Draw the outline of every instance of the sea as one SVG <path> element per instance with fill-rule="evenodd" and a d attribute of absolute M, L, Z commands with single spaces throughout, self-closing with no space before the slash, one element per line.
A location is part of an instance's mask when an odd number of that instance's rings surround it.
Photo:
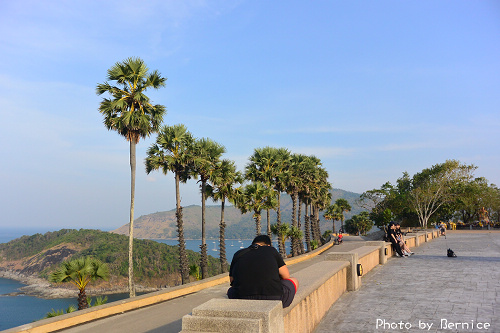
<path fill-rule="evenodd" d="M 0 331 L 25 324 L 42 319 L 53 309 L 58 310 L 66 309 L 71 305 L 77 306 L 77 298 L 51 299 L 44 299 L 25 295 L 11 296 L 6 296 L 6 294 L 17 292 L 19 288 L 25 286 L 18 281 L 2 278 L 0 278 Z M 5 243 L 25 235 L 32 235 L 38 233 L 43 233 L 54 230 L 40 229 L 0 229 L 0 243 Z M 243 248 L 248 247 L 251 243 L 251 239 L 230 239 L 226 241 L 226 247 L 227 259 L 230 262 L 235 252 Z M 219 254 L 219 244 L 218 240 L 207 240 L 207 246 L 208 254 L 214 257 L 218 258 Z M 198 252 L 200 251 L 201 240 L 197 239 L 193 240 L 186 240 L 186 248 Z M 112 295 L 107 295 L 108 299 L 107 303 L 127 298 L 129 294 L 116 294 Z M 177 240 L 154 240 L 169 245 L 178 245 Z M 276 247 L 278 245 L 272 244 Z"/>

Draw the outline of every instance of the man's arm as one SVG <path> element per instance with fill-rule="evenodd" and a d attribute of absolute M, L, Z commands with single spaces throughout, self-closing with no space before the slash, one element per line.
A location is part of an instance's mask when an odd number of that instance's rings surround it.
<path fill-rule="evenodd" d="M 281 279 L 288 279 L 290 278 L 290 274 L 288 269 L 286 265 L 284 265 L 279 268 L 279 275 Z"/>

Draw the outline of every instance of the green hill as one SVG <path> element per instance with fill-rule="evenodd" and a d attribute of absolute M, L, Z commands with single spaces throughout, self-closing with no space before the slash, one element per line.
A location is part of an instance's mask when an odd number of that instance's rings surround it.
<path fill-rule="evenodd" d="M 77 258 L 83 256 L 92 256 L 108 264 L 112 277 L 112 284 L 120 284 L 125 281 L 128 273 L 128 236 L 95 230 L 82 229 L 78 230 L 63 229 L 58 231 L 22 237 L 0 245 L 0 267 L 27 275 L 33 275 L 44 279 L 64 260 Z M 180 277 L 178 270 L 178 247 L 147 240 L 135 239 L 134 244 L 134 267 L 135 281 L 146 286 L 175 285 L 179 283 Z M 218 260 L 209 256 L 209 275 L 218 275 Z M 199 254 L 188 250 L 189 265 L 199 264 L 200 258 Z"/>
<path fill-rule="evenodd" d="M 158 212 L 142 216 L 135 220 L 134 225 L 134 235 L 139 238 L 146 239 L 173 239 L 177 238 L 177 234 L 175 213 L 175 209 L 170 211 Z M 251 213 L 243 214 L 235 207 L 226 205 L 225 209 L 226 235 L 226 239 L 250 239 L 254 237 L 255 233 L 255 224 Z M 201 238 L 201 206 L 195 205 L 183 207 L 183 217 L 185 237 L 189 239 L 197 239 Z M 220 205 L 206 206 L 206 222 L 207 238 L 218 239 L 219 235 L 220 209 Z M 352 215 L 359 214 L 363 209 L 356 204 L 359 194 L 338 189 L 331 190 L 333 202 L 339 198 L 344 198 L 349 202 L 352 207 L 352 211 L 346 214 L 346 219 L 350 218 Z M 287 223 L 291 221 L 292 211 L 292 203 L 289 195 L 282 193 L 281 200 L 281 205 L 282 221 Z M 325 221 L 321 212 L 320 217 L 320 223 L 322 231 L 332 228 L 331 221 Z M 128 223 L 113 231 L 111 231 L 119 234 L 128 235 Z M 267 221 L 266 212 L 262 211 L 262 221 L 263 231 Z M 270 218 L 272 223 L 276 223 L 276 212 L 271 209 Z"/>

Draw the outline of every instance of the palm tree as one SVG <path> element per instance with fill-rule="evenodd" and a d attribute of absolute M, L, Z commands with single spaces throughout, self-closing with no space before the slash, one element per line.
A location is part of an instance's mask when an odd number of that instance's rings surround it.
<path fill-rule="evenodd" d="M 344 229 L 344 222 L 345 218 L 344 213 L 347 212 L 351 211 L 352 208 L 351 207 L 347 200 L 343 198 L 340 198 L 336 200 L 335 203 L 339 208 L 341 211 L 341 225 L 342 231 L 346 231 Z"/>
<path fill-rule="evenodd" d="M 192 158 L 191 153 L 194 140 L 192 135 L 183 124 L 178 124 L 173 126 L 164 126 L 161 130 L 154 144 L 147 151 L 148 156 L 145 160 L 146 170 L 148 174 L 154 170 L 161 170 L 166 175 L 169 171 L 173 172 L 175 176 L 176 210 L 177 228 L 179 244 L 179 257 L 180 271 L 182 284 L 189 283 L 189 269 L 183 228 L 182 211 L 179 185 L 181 181 L 186 182 L 189 178 L 190 172 L 192 168 Z"/>
<path fill-rule="evenodd" d="M 130 297 L 135 297 L 135 290 L 133 280 L 133 234 L 135 187 L 136 159 L 136 146 L 140 139 L 147 137 L 153 133 L 157 132 L 163 120 L 166 109 L 163 105 L 153 105 L 145 93 L 148 88 L 158 89 L 165 86 L 166 78 L 162 77 L 158 71 L 148 72 L 148 68 L 141 58 L 128 58 L 122 62 L 118 62 L 107 71 L 107 81 L 116 81 L 116 87 L 107 82 L 97 85 L 96 92 L 99 96 L 107 92 L 111 97 L 102 99 L 98 110 L 104 117 L 104 125 L 109 130 L 115 130 L 130 142 L 131 192 L 130 216 L 129 225 L 129 268 L 128 272 L 129 278 L 128 284 Z"/>
<path fill-rule="evenodd" d="M 97 279 L 102 279 L 107 280 L 109 277 L 109 270 L 107 265 L 96 259 L 88 257 L 81 258 L 69 261 L 63 262 L 61 266 L 49 275 L 49 281 L 57 283 L 64 282 L 69 282 L 76 286 L 79 290 L 78 299 L 78 309 L 81 310 L 89 307 L 85 289 L 88 283 Z"/>
<path fill-rule="evenodd" d="M 283 245 L 290 236 L 290 231 L 291 229 L 289 224 L 284 223 L 279 225 L 275 224 L 271 225 L 271 230 L 273 234 L 277 236 L 278 240 L 279 243 L 280 241 Z M 287 257 L 286 253 L 286 249 L 284 249 L 284 253 L 280 253 L 284 259 Z"/>
<path fill-rule="evenodd" d="M 284 174 L 286 171 L 284 162 L 290 154 L 287 149 L 283 148 L 263 147 L 265 148 L 256 148 L 253 155 L 249 159 L 250 161 L 245 170 L 245 178 L 251 181 L 259 181 L 265 184 L 267 188 L 272 188 L 276 192 L 272 195 L 277 199 L 276 207 L 277 217 L 277 223 L 281 225 L 280 206 L 280 193 L 284 186 L 280 182 L 280 178 L 282 179 Z M 270 209 L 267 209 L 267 232 L 269 236 L 271 236 L 270 225 Z M 279 248 L 281 249 L 281 244 L 279 244 Z"/>
<path fill-rule="evenodd" d="M 205 220 L 205 207 L 207 190 L 206 187 L 209 180 L 217 165 L 222 154 L 226 152 L 225 147 L 208 138 L 203 138 L 195 141 L 193 152 L 194 157 L 193 161 L 194 163 L 193 176 L 199 176 L 201 184 L 200 187 L 201 191 L 202 211 L 201 223 L 202 231 L 201 258 L 200 264 L 202 275 L 202 279 L 208 278 L 208 258 L 206 241 Z"/>
<path fill-rule="evenodd" d="M 226 225 L 224 219 L 225 203 L 226 199 L 232 199 L 234 195 L 234 185 L 243 182 L 243 177 L 241 173 L 236 170 L 235 162 L 225 159 L 216 165 L 216 167 L 211 178 L 212 185 L 208 185 L 212 199 L 215 201 L 221 200 L 221 217 L 219 227 L 220 227 L 219 232 L 220 262 L 221 272 L 223 273 L 227 272 L 227 263 L 225 247 L 225 229 Z"/>
<path fill-rule="evenodd" d="M 255 182 L 245 186 L 240 197 L 237 201 L 237 206 L 243 214 L 252 211 L 254 212 L 253 217 L 255 221 L 256 225 L 256 235 L 261 235 L 261 210 L 269 208 L 274 208 L 273 205 L 276 202 L 269 199 L 272 198 L 273 190 L 266 187 L 263 183 L 259 182 Z"/>
<path fill-rule="evenodd" d="M 289 160 L 287 177 L 286 178 L 286 192 L 290 195 L 292 202 L 292 226 L 298 227 L 297 208 L 297 204 L 299 192 L 303 186 L 304 178 L 302 177 L 302 173 L 305 166 L 306 156 L 301 154 L 293 154 Z M 292 246 L 292 250 L 300 249 L 299 241 L 301 240 L 294 237 L 291 238 Z M 298 251 L 292 251 L 292 256 L 298 256 Z"/>
<path fill-rule="evenodd" d="M 290 229 L 288 234 L 289 238 L 294 239 L 302 239 L 303 235 L 303 234 L 300 228 L 295 226 L 292 226 Z M 291 244 L 292 248 L 292 253 L 298 253 L 300 245 L 298 242 L 296 242 Z"/>
<path fill-rule="evenodd" d="M 334 234 L 336 233 L 335 228 L 335 221 L 343 219 L 342 218 L 342 211 L 340 207 L 336 204 L 332 204 L 327 207 L 327 208 L 324 214 L 324 218 L 328 220 L 332 220 L 332 233 Z"/>

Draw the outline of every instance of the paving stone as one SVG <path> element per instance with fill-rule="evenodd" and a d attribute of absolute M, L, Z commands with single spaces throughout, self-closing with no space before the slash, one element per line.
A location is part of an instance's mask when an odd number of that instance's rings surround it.
<path fill-rule="evenodd" d="M 347 332 L 500 332 L 500 233 L 470 233 L 449 232 L 446 239 L 441 237 L 414 249 L 415 255 L 408 258 L 392 258 L 384 265 L 378 266 L 364 276 L 361 287 L 358 291 L 345 293 L 333 306 L 317 328 L 315 333 Z M 444 325 L 453 323 L 474 325 L 479 322 L 488 323 L 492 326 L 487 330 L 440 327 L 442 319 Z M 376 327 L 377 319 L 384 320 L 388 323 L 410 323 L 412 328 L 385 329 Z M 423 330 L 418 327 L 419 321 L 432 325 L 431 330 Z M 457 258 L 447 258 L 446 251 L 450 247 L 457 254 Z"/>

